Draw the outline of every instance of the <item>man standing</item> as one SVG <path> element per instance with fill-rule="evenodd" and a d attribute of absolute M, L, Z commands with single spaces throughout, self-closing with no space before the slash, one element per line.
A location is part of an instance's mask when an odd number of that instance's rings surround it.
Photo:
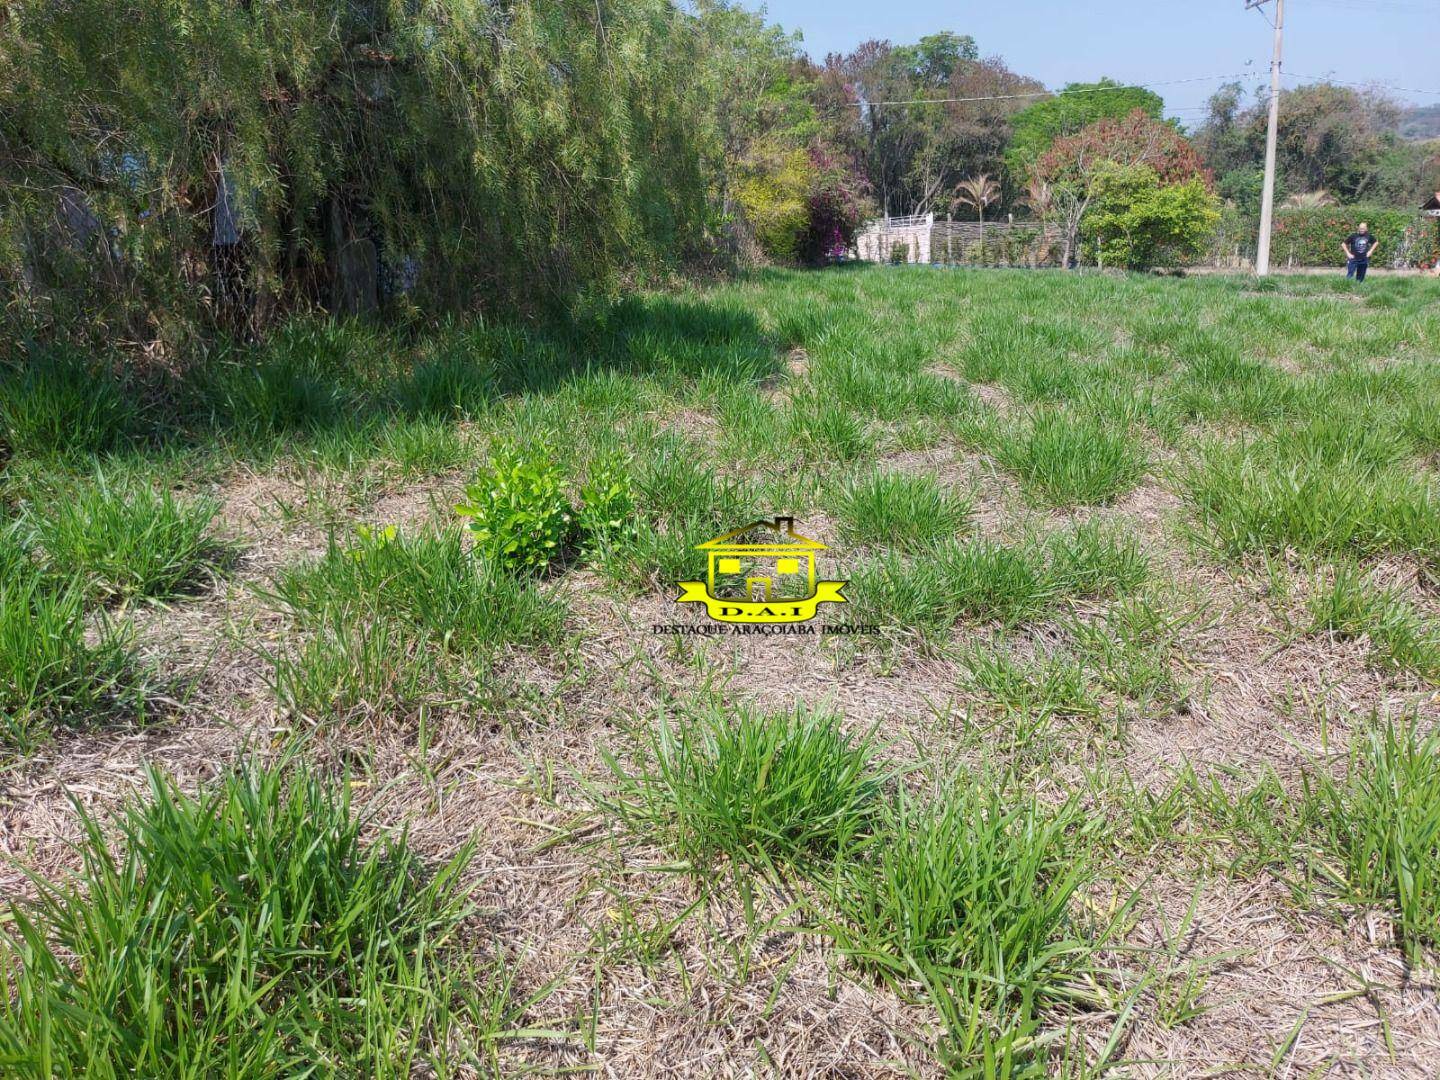
<path fill-rule="evenodd" d="M 1368 267 L 1369 260 L 1378 248 L 1378 241 L 1369 232 L 1367 223 L 1360 222 L 1356 232 L 1351 234 L 1342 244 L 1342 249 L 1347 259 L 1347 278 L 1352 278 L 1359 282 L 1364 281 Z"/>

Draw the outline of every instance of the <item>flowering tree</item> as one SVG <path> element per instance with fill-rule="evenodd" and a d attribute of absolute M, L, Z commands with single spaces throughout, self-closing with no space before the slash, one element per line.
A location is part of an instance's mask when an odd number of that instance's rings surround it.
<path fill-rule="evenodd" d="M 1058 139 L 1037 161 L 1031 177 L 1033 184 L 1049 187 L 1051 219 L 1059 223 L 1063 232 L 1065 265 L 1070 265 L 1076 256 L 1082 221 L 1100 190 L 1098 181 L 1111 164 L 1125 167 L 1148 166 L 1162 187 L 1197 180 L 1203 192 L 1213 192 L 1214 180 L 1193 146 L 1171 125 L 1136 109 L 1128 117 L 1103 119 L 1070 136 Z"/>

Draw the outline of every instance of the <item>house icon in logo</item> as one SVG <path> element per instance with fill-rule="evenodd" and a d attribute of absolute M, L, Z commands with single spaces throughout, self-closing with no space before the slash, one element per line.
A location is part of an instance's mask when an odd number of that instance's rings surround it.
<path fill-rule="evenodd" d="M 799 622 L 813 618 L 819 602 L 846 603 L 840 591 L 845 581 L 818 581 L 816 555 L 827 546 L 796 532 L 794 518 L 778 516 L 771 520 L 758 520 L 696 546 L 707 555 L 707 574 L 705 582 L 681 582 L 682 593 L 677 602 L 704 602 L 712 618 L 729 622 Z"/>

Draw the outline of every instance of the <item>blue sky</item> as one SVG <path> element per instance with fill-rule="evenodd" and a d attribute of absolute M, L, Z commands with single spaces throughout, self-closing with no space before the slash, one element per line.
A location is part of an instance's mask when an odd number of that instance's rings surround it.
<path fill-rule="evenodd" d="M 847 51 L 870 37 L 905 43 L 940 29 L 972 34 L 983 55 L 1001 55 L 1012 70 L 1041 79 L 1052 88 L 1105 75 L 1127 82 L 1149 83 L 1251 71 L 1246 87 L 1266 83 L 1273 32 L 1258 13 L 1244 10 L 1244 0 L 1007 0 L 983 4 L 944 3 L 939 0 L 902 0 L 889 4 L 863 0 L 743 0 L 750 8 L 766 8 L 771 21 L 803 32 L 805 50 L 818 61 L 831 51 Z M 1440 0 L 1286 0 L 1285 71 L 1399 87 L 1440 89 Z M 1173 115 L 1192 123 L 1219 80 L 1156 87 Z M 1415 104 L 1440 104 L 1440 94 L 1393 93 L 1398 99 Z M 1274 0 L 1264 8 L 1273 17 Z"/>

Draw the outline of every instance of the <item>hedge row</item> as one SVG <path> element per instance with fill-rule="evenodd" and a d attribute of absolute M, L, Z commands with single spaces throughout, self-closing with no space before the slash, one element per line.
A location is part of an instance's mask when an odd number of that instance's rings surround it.
<path fill-rule="evenodd" d="M 1423 216 L 1416 211 L 1366 206 L 1279 210 L 1276 214 L 1272 236 L 1272 261 L 1279 265 L 1322 266 L 1336 264 L 1344 259 L 1339 245 L 1353 232 L 1360 221 L 1365 221 L 1379 241 L 1380 249 L 1376 262 L 1386 266 L 1432 266 L 1440 254 L 1440 220 Z"/>

